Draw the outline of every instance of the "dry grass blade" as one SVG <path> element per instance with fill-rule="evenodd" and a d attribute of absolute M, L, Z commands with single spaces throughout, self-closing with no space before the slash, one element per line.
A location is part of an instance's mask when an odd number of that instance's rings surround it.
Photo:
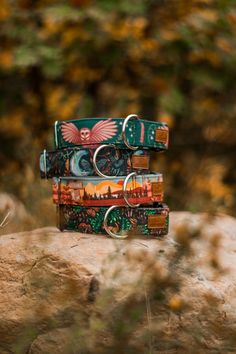
<path fill-rule="evenodd" d="M 8 220 L 11 213 L 11 211 L 9 211 L 6 215 L 2 221 L 0 225 L 1 228 L 5 227 L 9 224 L 10 220 Z"/>
<path fill-rule="evenodd" d="M 145 290 L 145 294 L 146 306 L 146 310 L 148 326 L 149 336 L 148 335 L 149 344 L 148 342 L 149 348 L 149 354 L 152 354 L 153 350 L 151 349 L 153 349 L 152 342 L 151 325 L 151 309 L 150 302 L 146 289 Z"/>

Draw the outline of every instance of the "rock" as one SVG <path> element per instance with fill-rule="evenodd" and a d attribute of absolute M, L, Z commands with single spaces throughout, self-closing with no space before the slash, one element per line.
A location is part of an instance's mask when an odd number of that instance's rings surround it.
<path fill-rule="evenodd" d="M 146 256 L 150 255 L 167 264 L 169 255 L 178 247 L 178 240 L 175 235 L 180 227 L 187 224 L 188 228 L 194 231 L 204 222 L 204 232 L 208 236 L 202 239 L 197 238 L 193 242 L 194 253 L 193 260 L 198 266 L 193 270 L 184 274 L 183 298 L 190 299 L 194 302 L 194 312 L 189 313 L 184 320 L 191 325 L 191 317 L 197 315 L 202 316 L 201 309 L 203 294 L 210 294 L 220 302 L 220 316 L 232 317 L 232 321 L 236 320 L 235 308 L 236 302 L 235 296 L 236 288 L 236 265 L 235 261 L 236 245 L 236 220 L 230 216 L 220 215 L 213 219 L 206 218 L 204 214 L 193 214 L 185 212 L 173 212 L 171 216 L 170 234 L 162 240 L 140 238 L 128 240 L 114 240 L 105 236 L 87 235 L 65 232 L 61 233 L 55 227 L 49 227 L 27 232 L 16 233 L 0 236 L 0 354 L 19 354 L 24 353 L 37 354 L 41 353 L 60 354 L 75 353 L 73 346 L 74 325 L 75 317 L 79 315 L 79 321 L 81 330 L 88 325 L 89 316 L 95 300 L 100 292 L 110 287 L 117 288 L 120 292 L 115 301 L 121 301 L 126 291 L 127 284 L 133 284 L 140 275 L 142 264 L 134 270 L 128 265 L 130 254 L 145 252 Z M 211 270 L 206 265 L 206 261 L 209 256 L 209 247 L 213 245 L 211 240 L 221 232 L 219 256 L 222 272 L 222 276 L 216 278 Z M 172 330 L 179 334 L 179 318 L 173 315 Z M 184 271 L 188 265 L 183 263 L 178 268 L 178 272 Z M 171 353 L 175 345 L 173 340 L 168 352 L 163 349 L 163 353 Z M 173 299 L 173 307 L 179 300 Z M 208 319 L 202 318 L 203 323 Z"/>
<path fill-rule="evenodd" d="M 17 232 L 25 230 L 30 228 L 33 224 L 33 219 L 29 213 L 26 210 L 23 204 L 17 198 L 12 195 L 5 193 L 0 193 L 0 234 L 6 234 L 10 232 Z"/>
<path fill-rule="evenodd" d="M 73 333 L 73 328 L 69 327 L 60 329 L 62 328 L 52 330 L 44 334 L 39 335 L 32 343 L 29 350 L 29 354 L 38 354 L 47 353 L 45 352 L 52 354 L 64 354 L 68 352 L 69 349 L 72 353 L 73 347 L 73 340 L 71 337 L 71 333 Z"/>

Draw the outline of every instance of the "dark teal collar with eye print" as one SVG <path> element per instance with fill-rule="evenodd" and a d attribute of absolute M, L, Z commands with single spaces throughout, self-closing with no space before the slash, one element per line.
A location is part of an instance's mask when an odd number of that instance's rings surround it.
<path fill-rule="evenodd" d="M 54 130 L 55 134 L 55 142 L 56 148 L 61 148 L 79 146 L 87 147 L 86 146 L 110 145 L 114 145 L 119 148 L 135 150 L 141 147 L 147 149 L 158 151 L 166 150 L 168 146 L 169 130 L 167 124 L 162 122 L 156 122 L 139 119 L 137 115 L 132 114 L 125 118 L 89 118 L 66 121 L 59 121 L 55 122 Z"/>

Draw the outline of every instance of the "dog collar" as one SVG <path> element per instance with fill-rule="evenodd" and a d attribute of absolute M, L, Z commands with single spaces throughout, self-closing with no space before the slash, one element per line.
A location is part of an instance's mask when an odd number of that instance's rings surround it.
<path fill-rule="evenodd" d="M 141 204 L 148 204 L 163 201 L 163 179 L 162 174 L 158 173 L 139 175 L 133 172 L 126 176 L 113 177 L 108 179 L 99 177 L 84 177 L 80 178 L 66 177 L 53 178 L 53 201 L 57 204 L 62 204 L 81 205 L 89 207 L 98 206 L 127 205 L 131 207 L 137 207 Z"/>
<path fill-rule="evenodd" d="M 62 231 L 66 230 L 71 231 L 76 231 L 84 233 L 107 234 L 115 238 L 123 239 L 127 237 L 129 233 L 137 235 L 154 236 L 162 236 L 168 233 L 169 217 L 169 208 L 164 204 L 156 204 L 155 206 L 149 207 L 142 207 L 134 208 L 113 206 L 111 207 L 89 207 L 70 205 L 58 205 L 58 228 Z"/>
<path fill-rule="evenodd" d="M 158 151 L 166 150 L 168 147 L 168 139 L 169 131 L 166 123 L 143 120 L 139 119 L 137 115 L 132 114 L 125 118 L 88 118 L 75 120 L 55 122 L 54 129 L 56 148 L 62 148 L 67 147 L 92 145 L 97 146 L 101 144 L 113 144 L 122 149 L 126 149 L 137 150 L 139 147 L 152 149 Z"/>
<path fill-rule="evenodd" d="M 115 176 L 127 175 L 132 172 L 135 171 L 139 173 L 149 172 L 149 166 L 150 154 L 149 150 L 140 149 L 135 151 L 126 149 L 122 150 L 114 148 L 114 145 L 103 145 L 96 148 L 70 148 L 52 151 L 43 151 L 40 156 L 40 174 L 41 178 L 63 177 L 68 176 L 73 176 L 78 177 L 99 175 L 108 178 Z"/>

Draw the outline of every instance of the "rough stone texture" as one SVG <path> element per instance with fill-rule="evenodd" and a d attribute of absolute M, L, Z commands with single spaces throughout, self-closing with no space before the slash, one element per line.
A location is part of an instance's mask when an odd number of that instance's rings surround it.
<path fill-rule="evenodd" d="M 181 212 L 173 212 L 171 216 L 170 234 L 162 240 L 150 239 L 115 240 L 109 238 L 105 236 L 87 235 L 76 233 L 61 233 L 55 227 L 50 227 L 27 232 L 4 235 L 0 236 L 0 354 L 21 353 L 39 354 L 40 353 L 61 354 L 65 353 L 65 347 L 73 331 L 72 324 L 73 316 L 79 309 L 82 315 L 81 324 L 88 318 L 90 309 L 100 288 L 125 284 L 133 281 L 139 275 L 129 271 L 114 280 L 113 271 L 118 263 L 120 269 L 126 269 L 127 258 L 125 256 L 128 250 L 136 251 L 145 249 L 147 252 L 154 253 L 165 259 L 175 246 L 174 235 L 176 227 L 186 222 L 194 228 L 205 220 L 205 228 L 208 238 L 203 241 L 195 241 L 196 254 L 195 259 L 200 266 L 185 279 L 186 296 L 193 298 L 198 294 L 198 299 L 196 303 L 196 313 L 199 305 L 199 294 L 209 291 L 222 300 L 222 313 L 229 315 L 235 320 L 236 297 L 236 264 L 235 260 L 236 246 L 236 220 L 229 216 L 220 215 L 213 220 L 205 219 L 204 215 Z M 219 278 L 215 279 L 205 265 L 208 250 L 207 245 L 212 235 L 218 233 L 222 234 L 219 256 L 223 268 L 228 270 Z"/>

